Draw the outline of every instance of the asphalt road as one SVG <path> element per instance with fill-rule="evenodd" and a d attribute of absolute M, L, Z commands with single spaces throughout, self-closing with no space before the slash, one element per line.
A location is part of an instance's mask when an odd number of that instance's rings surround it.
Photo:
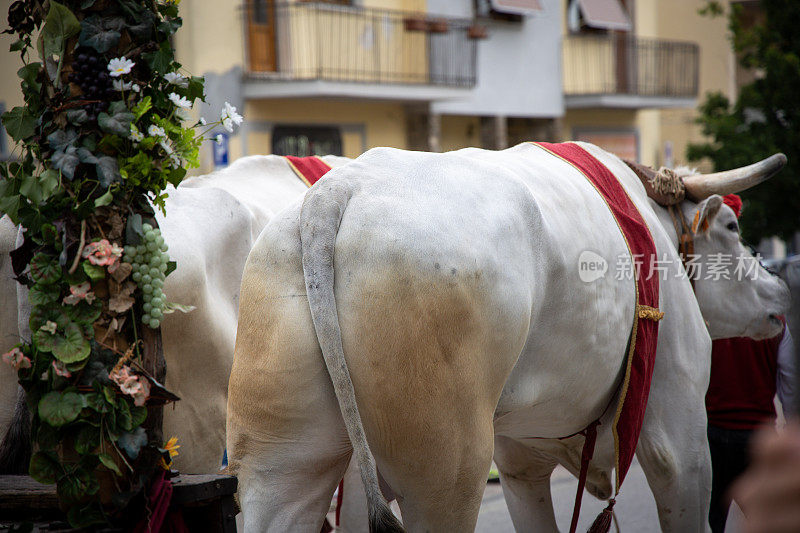
<path fill-rule="evenodd" d="M 615 507 L 616 516 L 619 524 L 619 531 L 626 533 L 660 533 L 655 502 L 639 463 L 634 461 L 624 483 Z M 489 483 L 485 491 L 476 530 L 477 533 L 496 533 L 515 532 L 502 494 L 502 490 L 499 483 Z M 577 484 L 577 480 L 565 470 L 559 467 L 554 473 L 551 479 L 551 488 L 556 519 L 560 531 L 565 532 L 569 529 Z M 585 532 L 597 516 L 606 507 L 606 502 L 598 500 L 585 491 L 577 530 Z M 740 530 L 741 514 L 736 507 L 731 512 L 725 533 L 735 533 Z M 611 532 L 617 531 L 612 524 Z"/>

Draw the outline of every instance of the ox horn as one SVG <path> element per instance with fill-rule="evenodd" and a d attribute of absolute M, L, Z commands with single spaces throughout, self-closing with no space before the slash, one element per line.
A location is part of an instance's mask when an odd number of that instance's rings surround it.
<path fill-rule="evenodd" d="M 683 181 L 687 195 L 693 200 L 698 202 L 714 194 L 724 195 L 741 192 L 765 181 L 784 167 L 787 161 L 786 156 L 782 153 L 777 153 L 756 163 L 740 168 L 709 174 L 701 174 L 683 177 Z"/>

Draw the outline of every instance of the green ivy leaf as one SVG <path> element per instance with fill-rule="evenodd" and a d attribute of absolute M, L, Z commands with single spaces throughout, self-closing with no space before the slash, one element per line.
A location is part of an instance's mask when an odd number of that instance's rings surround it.
<path fill-rule="evenodd" d="M 112 183 L 120 181 L 121 178 L 116 158 L 108 156 L 103 156 L 99 158 L 98 157 L 96 166 L 98 178 L 100 183 L 104 188 L 108 188 Z"/>
<path fill-rule="evenodd" d="M 128 111 L 123 101 L 117 101 L 110 104 L 108 113 L 104 112 L 99 113 L 97 121 L 102 131 L 120 136 L 125 137 L 130 133 L 130 124 L 134 118 L 134 114 Z"/>
<path fill-rule="evenodd" d="M 42 189 L 42 194 L 44 199 L 49 198 L 59 187 L 59 173 L 55 170 L 50 169 L 46 170 L 40 175 L 39 179 Z"/>
<path fill-rule="evenodd" d="M 84 406 L 82 396 L 75 392 L 65 392 L 51 391 L 44 395 L 39 402 L 38 407 L 38 411 L 39 417 L 53 427 L 60 427 L 75 420 Z"/>
<path fill-rule="evenodd" d="M 36 177 L 32 175 L 27 175 L 21 180 L 20 189 L 20 194 L 29 199 L 34 205 L 38 205 L 43 199 L 42 189 Z"/>
<path fill-rule="evenodd" d="M 173 54 L 171 46 L 168 40 L 161 43 L 159 50 L 157 52 L 141 54 L 152 71 L 156 74 L 162 75 L 172 70 L 171 65 L 173 58 Z"/>
<path fill-rule="evenodd" d="M 18 218 L 18 212 L 23 202 L 20 195 L 11 195 L 3 197 L 0 197 L 0 212 L 7 214 L 15 223 L 19 223 Z"/>
<path fill-rule="evenodd" d="M 63 54 L 66 42 L 69 38 L 77 34 L 81 29 L 80 23 L 72 12 L 65 6 L 59 3 L 54 0 L 50 0 L 50 6 L 40 37 L 42 42 L 43 56 L 48 57 L 55 55 L 61 56 Z"/>
<path fill-rule="evenodd" d="M 84 360 L 89 356 L 91 349 L 90 343 L 84 336 L 80 328 L 77 324 L 70 322 L 66 327 L 64 336 L 56 336 L 55 343 L 52 352 L 56 358 L 65 363 L 71 363 Z"/>
<path fill-rule="evenodd" d="M 66 111 L 67 120 L 74 125 L 79 126 L 87 122 L 88 120 L 88 112 L 84 109 L 74 109 Z"/>
<path fill-rule="evenodd" d="M 143 224 L 141 215 L 137 213 L 128 217 L 128 221 L 126 227 L 125 243 L 132 245 L 138 245 L 144 237 L 142 225 Z"/>
<path fill-rule="evenodd" d="M 114 460 L 109 454 L 103 453 L 99 453 L 98 457 L 101 463 L 107 468 L 112 471 L 118 476 L 122 477 L 122 473 L 119 468 L 114 461 Z"/>
<path fill-rule="evenodd" d="M 38 482 L 46 484 L 52 484 L 63 475 L 63 468 L 59 462 L 55 453 L 47 451 L 37 451 L 31 458 L 29 466 L 29 474 Z"/>
<path fill-rule="evenodd" d="M 77 148 L 77 154 L 81 163 L 92 164 L 97 164 L 98 160 L 90 150 L 84 147 Z"/>
<path fill-rule="evenodd" d="M 95 200 L 95 207 L 99 207 L 111 204 L 113 200 L 113 195 L 110 189 L 102 195 Z"/>
<path fill-rule="evenodd" d="M 93 48 L 100 53 L 104 53 L 116 46 L 119 41 L 121 35 L 121 31 L 125 24 L 121 17 L 102 17 L 98 15 L 93 15 L 81 21 L 81 30 L 79 38 L 79 43 L 84 46 L 88 46 Z"/>
<path fill-rule="evenodd" d="M 188 84 L 187 93 L 186 97 L 192 102 L 196 99 L 200 99 L 201 101 L 205 101 L 204 88 L 204 77 L 192 76 L 188 80 Z"/>
<path fill-rule="evenodd" d="M 41 89 L 41 83 L 39 83 L 37 79 L 42 67 L 42 64 L 38 62 L 33 62 L 24 66 L 17 71 L 18 76 L 25 82 L 32 91 L 38 93 Z"/>
<path fill-rule="evenodd" d="M 73 146 L 68 146 L 65 151 L 56 151 L 52 157 L 53 167 L 61 171 L 62 175 L 71 181 L 74 177 L 74 173 L 80 161 L 77 155 L 77 149 Z"/>
<path fill-rule="evenodd" d="M 15 141 L 19 142 L 24 140 L 31 136 L 35 133 L 36 119 L 28 110 L 27 107 L 23 107 L 17 106 L 2 115 L 2 122 L 7 132 Z"/>
<path fill-rule="evenodd" d="M 78 138 L 78 133 L 74 130 L 71 129 L 67 130 L 58 130 L 48 135 L 47 139 L 50 146 L 54 151 L 63 151 L 68 147 L 74 145 Z"/>

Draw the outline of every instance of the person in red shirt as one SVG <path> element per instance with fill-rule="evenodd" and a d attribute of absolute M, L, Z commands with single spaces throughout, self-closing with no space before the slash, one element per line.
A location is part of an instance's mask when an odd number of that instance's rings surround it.
<path fill-rule="evenodd" d="M 712 462 L 712 491 L 709 521 L 713 533 L 723 533 L 731 501 L 727 494 L 732 483 L 746 470 L 750 463 L 750 442 L 755 431 L 766 422 L 774 422 L 776 415 L 774 400 L 776 393 L 783 406 L 794 406 L 794 346 L 788 328 L 784 327 L 784 332 L 771 339 L 757 341 L 747 338 L 720 339 L 713 342 L 710 384 L 706 397 L 706 404 L 708 416 L 708 436 Z M 739 216 L 742 201 L 735 195 L 725 196 L 725 201 Z"/>

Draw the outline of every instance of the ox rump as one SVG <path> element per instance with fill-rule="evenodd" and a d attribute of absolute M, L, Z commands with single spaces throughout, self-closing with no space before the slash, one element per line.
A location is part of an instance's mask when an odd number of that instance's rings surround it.
<path fill-rule="evenodd" d="M 407 531 L 469 531 L 474 529 L 488 469 L 494 455 L 514 525 L 518 531 L 556 531 L 548 479 L 557 462 L 578 474 L 583 436 L 574 435 L 600 416 L 595 454 L 588 471 L 587 489 L 599 498 L 610 498 L 615 452 L 610 428 L 614 412 L 604 410 L 618 392 L 634 310 L 635 283 L 608 273 L 586 283 L 579 276 L 580 254 L 590 249 L 609 263 L 629 250 L 602 197 L 576 168 L 531 143 L 500 151 L 469 149 L 440 154 L 377 148 L 326 175 L 305 196 L 304 202 L 279 213 L 264 229 L 248 258 L 243 276 L 236 347 L 229 386 L 227 440 L 231 470 L 239 476 L 239 496 L 246 531 L 319 531 L 333 492 L 352 455 L 362 471 L 373 532 L 400 530 L 378 488 L 376 466 L 397 495 Z M 677 251 L 679 237 L 668 210 L 652 201 L 635 173 L 621 160 L 591 144 L 579 143 L 619 180 L 649 228 L 659 257 L 669 259 L 659 280 L 661 320 L 653 379 L 636 454 L 656 498 L 663 531 L 706 531 L 711 472 L 705 426 L 704 398 L 709 376 L 711 338 L 740 335 L 763 338 L 780 332 L 774 317 L 788 306 L 787 287 L 756 264 L 754 275 L 737 278 L 688 280 Z M 753 259 L 740 241 L 735 216 L 715 192 L 729 193 L 764 180 L 782 166 L 782 156 L 740 173 L 685 177 L 685 200 L 675 203 L 681 217 L 693 222 L 691 238 L 700 263 L 719 253 Z"/>

